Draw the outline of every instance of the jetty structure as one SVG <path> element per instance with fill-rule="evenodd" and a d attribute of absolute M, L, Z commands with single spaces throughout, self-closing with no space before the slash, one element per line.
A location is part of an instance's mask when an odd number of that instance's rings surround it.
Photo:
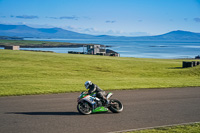
<path fill-rule="evenodd" d="M 69 54 L 84 54 L 95 55 L 110 56 L 120 57 L 120 54 L 112 50 L 108 49 L 107 50 L 105 45 L 93 44 L 89 44 L 87 45 L 83 45 L 83 52 L 68 51 Z M 85 48 L 86 46 L 86 50 L 85 52 Z"/>

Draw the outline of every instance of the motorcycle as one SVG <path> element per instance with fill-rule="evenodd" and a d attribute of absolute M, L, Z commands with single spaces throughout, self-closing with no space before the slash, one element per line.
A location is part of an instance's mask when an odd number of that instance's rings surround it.
<path fill-rule="evenodd" d="M 123 107 L 122 103 L 118 100 L 114 99 L 110 99 L 110 97 L 114 94 L 112 93 L 111 92 L 106 95 L 107 101 L 107 103 L 106 104 L 100 100 L 100 99 L 96 97 L 96 93 L 90 94 L 90 95 L 86 92 L 82 92 L 78 98 L 77 100 L 78 104 L 77 105 L 77 109 L 80 114 L 87 115 L 94 113 L 103 112 L 108 112 L 109 110 L 114 113 L 119 113 L 123 111 Z"/>

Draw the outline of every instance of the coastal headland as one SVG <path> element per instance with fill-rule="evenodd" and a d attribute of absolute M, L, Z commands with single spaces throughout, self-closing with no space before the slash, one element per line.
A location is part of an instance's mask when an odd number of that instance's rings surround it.
<path fill-rule="evenodd" d="M 95 45 L 93 44 L 74 43 L 62 42 L 57 42 L 43 41 L 27 40 L 0 40 L 0 47 L 10 46 L 15 45 L 17 45 L 23 48 L 46 48 L 61 47 L 69 47 L 73 48 L 82 47 L 86 45 Z M 105 45 L 100 45 L 103 46 Z M 110 46 L 105 46 L 108 47 Z"/>

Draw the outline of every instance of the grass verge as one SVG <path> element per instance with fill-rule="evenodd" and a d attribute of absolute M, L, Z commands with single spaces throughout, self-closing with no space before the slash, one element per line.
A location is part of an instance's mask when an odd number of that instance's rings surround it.
<path fill-rule="evenodd" d="M 20 95 L 35 94 L 60 93 L 67 92 L 75 92 L 84 90 L 84 81 L 90 80 L 99 85 L 101 89 L 108 90 L 139 89 L 144 88 L 160 88 L 177 87 L 200 86 L 200 65 L 192 68 L 182 68 L 182 60 L 162 59 L 151 59 L 135 58 L 113 57 L 109 57 L 90 55 L 75 55 L 69 54 L 49 53 L 37 52 L 4 50 L 0 50 L 0 96 Z"/>
<path fill-rule="evenodd" d="M 152 129 L 142 130 L 137 131 L 127 132 L 125 133 L 199 133 L 200 131 L 200 123 L 193 123 L 195 124 L 181 125 L 176 126 L 164 127 Z"/>

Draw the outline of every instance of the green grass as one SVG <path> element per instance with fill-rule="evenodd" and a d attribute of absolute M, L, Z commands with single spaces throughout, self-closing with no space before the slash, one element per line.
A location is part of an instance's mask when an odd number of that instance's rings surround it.
<path fill-rule="evenodd" d="M 153 129 L 143 130 L 128 132 L 126 133 L 199 133 L 200 131 L 200 123 L 197 123 L 193 124 L 183 125 L 175 126 L 167 127 L 157 128 Z"/>
<path fill-rule="evenodd" d="M 126 58 L 118 57 L 109 57 L 90 55 L 79 55 L 39 52 L 22 51 L 0 50 L 0 96 L 20 95 L 35 94 L 60 93 L 69 92 L 84 91 L 84 81 L 90 80 L 99 85 L 101 89 L 110 90 L 137 89 L 146 88 L 160 88 L 177 87 L 200 86 L 200 65 L 192 68 L 181 68 L 183 60 L 161 59 Z"/>

